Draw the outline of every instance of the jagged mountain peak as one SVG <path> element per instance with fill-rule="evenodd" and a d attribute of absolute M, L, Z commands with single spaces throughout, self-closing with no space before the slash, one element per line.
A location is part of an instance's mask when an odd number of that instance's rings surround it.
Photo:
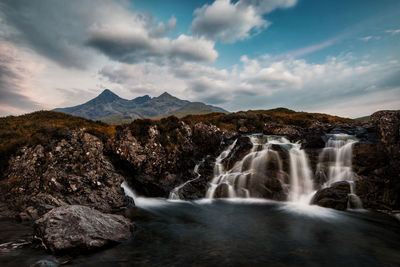
<path fill-rule="evenodd" d="M 129 101 L 133 102 L 137 104 L 141 104 L 146 102 L 152 99 L 149 95 L 145 95 L 143 96 L 137 97 Z"/>
<path fill-rule="evenodd" d="M 114 93 L 110 90 L 108 89 L 104 89 L 102 93 L 97 96 L 97 98 L 103 99 L 114 100 L 121 97 L 119 97 L 119 96 Z"/>
<path fill-rule="evenodd" d="M 206 105 L 202 103 L 193 103 L 193 105 L 187 105 L 193 102 L 186 100 L 182 100 L 166 92 L 163 93 L 157 97 L 152 98 L 148 95 L 140 96 L 130 100 L 125 99 L 120 97 L 107 88 L 100 95 L 89 101 L 80 105 L 72 107 L 54 109 L 57 111 L 79 116 L 90 119 L 101 120 L 113 123 L 115 121 L 126 121 L 126 118 L 132 119 L 139 118 L 158 118 L 174 114 L 180 115 L 193 114 L 203 114 L 215 111 L 229 113 L 221 108 Z"/>

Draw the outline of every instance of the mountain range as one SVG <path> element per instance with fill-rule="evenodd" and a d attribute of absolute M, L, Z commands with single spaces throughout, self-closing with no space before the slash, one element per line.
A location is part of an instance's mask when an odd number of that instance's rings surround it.
<path fill-rule="evenodd" d="M 108 89 L 105 89 L 102 93 L 93 99 L 83 104 L 71 107 L 53 109 L 56 111 L 94 120 L 100 120 L 111 124 L 126 123 L 138 118 L 158 118 L 173 115 L 180 117 L 190 114 L 205 114 L 214 112 L 229 113 L 229 112 L 219 107 L 205 104 L 201 102 L 191 102 L 187 100 L 182 100 L 173 96 L 166 92 L 157 97 L 151 97 L 146 95 L 135 98 L 131 100 L 123 99 Z"/>

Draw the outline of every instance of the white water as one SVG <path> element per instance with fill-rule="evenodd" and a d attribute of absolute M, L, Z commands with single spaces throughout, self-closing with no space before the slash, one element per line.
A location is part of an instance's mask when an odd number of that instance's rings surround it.
<path fill-rule="evenodd" d="M 222 161 L 227 157 L 234 147 L 236 142 L 229 147 L 217 158 L 214 170 L 214 177 L 206 194 L 206 198 L 214 198 L 218 187 L 223 185 L 228 187 L 228 198 L 248 198 L 253 197 L 251 186 L 254 181 L 266 175 L 268 164 L 273 161 L 277 163 L 276 177 L 284 184 L 284 174 L 282 161 L 278 151 L 273 149 L 273 145 L 281 146 L 281 153 L 287 153 L 290 159 L 289 200 L 296 202 L 308 202 L 314 189 L 313 188 L 312 174 L 309 166 L 307 156 L 298 143 L 292 143 L 284 137 L 257 135 L 252 135 L 250 138 L 253 146 L 249 153 L 240 160 L 229 170 L 225 170 Z"/>
<path fill-rule="evenodd" d="M 334 134 L 330 135 L 325 147 L 319 157 L 316 173 L 326 179 L 322 187 L 323 188 L 331 186 L 333 183 L 341 181 L 347 181 L 350 186 L 350 190 L 348 207 L 351 208 L 350 202 L 356 208 L 362 208 L 362 203 L 358 196 L 355 194 L 354 187 L 355 186 L 354 182 L 355 174 L 352 169 L 352 152 L 353 146 L 357 141 L 355 137 L 347 134 Z"/>
<path fill-rule="evenodd" d="M 130 188 L 128 184 L 124 181 L 121 185 L 122 189 L 123 188 L 125 195 L 133 199 L 134 200 L 136 200 L 137 196 L 135 192 Z"/>
<path fill-rule="evenodd" d="M 180 200 L 179 193 L 180 189 L 181 189 L 186 185 L 191 182 L 196 180 L 199 179 L 201 175 L 198 172 L 199 166 L 205 161 L 203 160 L 197 164 L 196 165 L 194 169 L 194 174 L 195 172 L 196 176 L 194 179 L 189 180 L 182 184 L 176 187 L 172 190 L 171 191 L 169 195 L 169 199 L 172 200 Z"/>
<path fill-rule="evenodd" d="M 290 159 L 290 182 L 289 201 L 294 202 L 299 202 L 304 204 L 308 204 L 312 197 L 314 190 L 313 186 L 312 173 L 308 163 L 308 160 L 305 152 L 300 148 L 300 144 L 295 143 L 289 151 Z"/>
<path fill-rule="evenodd" d="M 322 174 L 326 180 L 322 187 L 327 187 L 336 182 L 343 181 L 353 181 L 354 177 L 354 174 L 352 170 L 352 150 L 353 146 L 357 141 L 353 136 L 345 134 L 334 134 L 330 135 L 325 147 L 321 153 L 319 157 L 319 161 L 317 167 L 317 173 Z"/>
<path fill-rule="evenodd" d="M 309 165 L 307 156 L 299 143 L 292 143 L 284 137 L 275 136 L 251 135 L 252 148 L 242 159 L 237 161 L 231 169 L 225 170 L 223 160 L 229 156 L 237 141 L 232 144 L 217 157 L 214 168 L 214 176 L 210 184 L 204 200 L 211 200 L 216 197 L 216 191 L 219 186 L 226 186 L 227 195 L 223 195 L 231 199 L 252 199 L 259 197 L 253 186 L 262 186 L 262 178 L 272 174 L 281 182 L 283 188 L 287 188 L 288 201 L 296 205 L 308 205 L 315 192 L 313 185 L 313 175 Z M 346 181 L 350 182 L 349 207 L 362 208 L 362 203 L 354 191 L 354 174 L 352 170 L 352 146 L 358 141 L 352 136 L 341 134 L 329 135 L 326 146 L 320 154 L 316 173 L 324 176 L 325 180 L 322 187 L 327 187 L 337 181 Z M 137 206 L 152 206 L 168 203 L 155 198 L 151 199 L 137 196 L 133 190 L 124 181 L 121 185 L 126 195 L 134 199 Z M 195 166 L 194 171 L 197 176 L 193 179 L 189 180 L 170 191 L 169 200 L 180 200 L 179 191 L 187 184 L 200 178 L 198 169 L 202 161 Z M 288 157 L 288 170 L 284 170 L 281 156 Z M 261 184 L 257 184 L 261 178 Z M 269 168 L 271 162 L 273 167 Z"/>

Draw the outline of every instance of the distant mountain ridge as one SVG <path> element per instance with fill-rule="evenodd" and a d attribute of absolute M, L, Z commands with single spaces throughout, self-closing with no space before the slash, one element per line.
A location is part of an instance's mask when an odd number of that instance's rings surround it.
<path fill-rule="evenodd" d="M 123 99 L 108 89 L 105 89 L 101 94 L 89 101 L 83 104 L 71 107 L 53 109 L 56 111 L 94 120 L 101 120 L 113 124 L 128 122 L 138 118 L 158 118 L 173 115 L 179 116 L 179 117 L 191 114 L 205 114 L 215 112 L 229 113 L 229 112 L 221 108 L 199 102 L 191 102 L 187 100 L 182 100 L 173 96 L 166 92 L 157 97 L 151 97 L 146 95 L 135 98 L 131 100 Z"/>

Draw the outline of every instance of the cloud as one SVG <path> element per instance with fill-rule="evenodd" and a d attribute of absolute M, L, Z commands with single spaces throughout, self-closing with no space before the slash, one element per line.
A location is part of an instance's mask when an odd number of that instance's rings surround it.
<path fill-rule="evenodd" d="M 90 30 L 90 36 L 87 42 L 88 45 L 100 51 L 112 59 L 122 62 L 133 63 L 145 60 L 163 60 L 168 59 L 172 60 L 203 61 L 211 62 L 215 61 L 218 56 L 217 52 L 214 48 L 214 42 L 200 38 L 189 36 L 182 34 L 176 39 L 172 39 L 165 37 L 158 37 L 151 33 L 153 29 L 144 28 L 144 22 L 137 19 L 131 25 L 127 23 L 122 25 L 116 25 L 110 24 L 98 26 L 94 29 Z M 176 24 L 174 21 L 169 24 Z"/>
<path fill-rule="evenodd" d="M 135 62 L 143 60 L 181 60 L 214 62 L 219 55 L 214 49 L 214 42 L 196 37 L 181 35 L 174 40 L 164 36 L 175 28 L 177 20 L 173 15 L 166 23 L 157 21 L 148 13 L 142 13 L 133 11 L 129 2 L 124 0 L 111 1 L 107 0 L 100 0 L 92 1 L 88 0 L 74 1 L 70 5 L 61 0 L 44 0 L 40 1 L 20 0 L 5 0 L 0 3 L 0 20 L 5 21 L 0 25 L 0 30 L 6 39 L 16 44 L 29 48 L 64 67 L 84 69 L 97 62 L 101 58 L 96 50 L 114 60 L 125 62 Z"/>
<path fill-rule="evenodd" d="M 367 42 L 371 40 L 379 40 L 382 38 L 379 36 L 367 36 L 360 38 L 360 40 Z"/>
<path fill-rule="evenodd" d="M 56 0 L 31 1 L 27 0 L 5 0 L 0 3 L 0 17 L 3 21 L 1 28 L 7 27 L 7 31 L 2 31 L 7 33 L 6 39 L 20 46 L 23 46 L 31 48 L 40 54 L 55 61 L 64 66 L 69 67 L 85 68 L 87 62 L 90 58 L 90 51 L 85 51 L 80 44 L 82 43 L 85 37 L 84 29 L 89 25 L 91 18 L 98 14 L 95 7 L 92 14 L 90 8 L 88 1 L 83 1 L 78 4 L 72 5 L 65 4 L 65 2 Z"/>
<path fill-rule="evenodd" d="M 34 100 L 27 96 L 25 91 L 33 87 L 33 78 L 41 68 L 40 64 L 33 61 L 24 53 L 16 48 L 11 44 L 0 40 L 0 110 L 11 110 L 20 113 L 26 111 L 37 109 L 40 109 L 40 105 Z"/>
<path fill-rule="evenodd" d="M 249 38 L 269 26 L 271 23 L 264 19 L 263 15 L 267 14 L 278 8 L 288 8 L 294 6 L 298 0 L 253 0 L 248 1 L 244 0 L 240 0 L 236 2 L 231 2 L 231 0 L 216 0 L 211 4 L 206 4 L 194 11 L 195 18 L 194 19 L 191 26 L 191 31 L 196 35 L 204 36 L 210 39 L 228 43 Z"/>
<path fill-rule="evenodd" d="M 393 104 L 391 99 L 396 92 L 400 95 L 400 65 L 398 61 L 375 64 L 359 60 L 350 54 L 327 58 L 325 62 L 318 64 L 292 57 L 278 58 L 266 55 L 253 59 L 243 56 L 240 62 L 230 70 L 207 66 L 194 62 L 187 62 L 183 64 L 159 66 L 153 63 L 124 64 L 114 67 L 103 68 L 100 74 L 120 88 L 126 88 L 139 95 L 144 87 L 150 89 L 145 92 L 154 95 L 167 91 L 177 96 L 185 99 L 220 105 L 229 110 L 264 109 L 282 106 L 298 110 L 317 111 L 327 110 L 331 113 L 344 116 L 368 114 L 378 108 L 391 108 Z M 356 101 L 361 98 L 365 103 L 366 95 L 377 96 L 373 106 L 366 107 Z M 341 103 L 352 103 L 345 109 L 335 107 Z"/>
<path fill-rule="evenodd" d="M 389 33 L 393 35 L 400 34 L 400 29 L 390 29 L 392 30 L 387 30 L 384 32 Z"/>

